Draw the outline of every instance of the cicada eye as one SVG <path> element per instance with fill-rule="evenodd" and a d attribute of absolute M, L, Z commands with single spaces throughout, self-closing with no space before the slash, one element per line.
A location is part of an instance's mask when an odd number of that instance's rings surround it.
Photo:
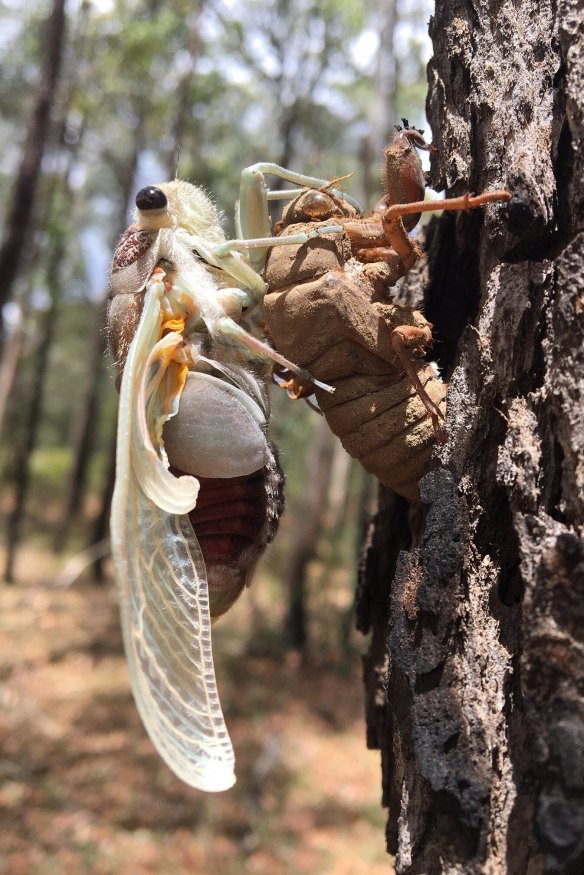
<path fill-rule="evenodd" d="M 137 208 L 142 211 L 155 210 L 162 209 L 167 206 L 168 201 L 165 194 L 160 188 L 153 186 L 147 186 L 138 191 L 135 201 Z"/>

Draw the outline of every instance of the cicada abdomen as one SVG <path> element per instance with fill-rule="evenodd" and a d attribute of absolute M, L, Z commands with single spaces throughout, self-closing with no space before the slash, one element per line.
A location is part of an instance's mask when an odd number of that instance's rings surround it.
<path fill-rule="evenodd" d="M 250 580 L 256 562 L 276 530 L 281 509 L 283 479 L 267 432 L 269 417 L 265 363 L 222 333 L 237 323 L 250 344 L 262 340 L 247 312 L 255 307 L 255 274 L 235 257 L 218 266 L 212 252 L 225 241 L 214 207 L 200 189 L 178 181 L 142 190 L 137 197 L 137 222 L 121 237 L 112 266 L 107 328 L 121 379 L 116 474 L 111 525 L 112 553 L 133 692 L 147 731 L 167 764 L 184 782 L 204 790 L 225 790 L 234 783 L 234 757 L 217 694 L 211 645 L 211 619 L 224 613 Z"/>

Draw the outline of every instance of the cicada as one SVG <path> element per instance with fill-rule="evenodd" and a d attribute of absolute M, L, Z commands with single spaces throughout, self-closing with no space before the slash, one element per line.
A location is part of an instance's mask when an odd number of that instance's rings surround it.
<path fill-rule="evenodd" d="M 215 792 L 234 784 L 234 755 L 218 697 L 211 644 L 211 623 L 233 603 L 249 580 L 259 555 L 275 533 L 282 508 L 282 477 L 268 432 L 270 410 L 266 386 L 273 361 L 311 383 L 313 376 L 272 349 L 262 335 L 260 305 L 267 287 L 260 273 L 268 250 L 275 243 L 302 243 L 322 229 L 273 240 L 268 209 L 269 197 L 290 197 L 290 192 L 269 192 L 264 183 L 265 171 L 301 185 L 320 186 L 327 181 L 300 176 L 269 163 L 244 170 L 236 222 L 239 239 L 226 240 L 216 208 L 200 188 L 178 180 L 141 189 L 137 194 L 135 223 L 123 234 L 113 258 L 107 325 L 120 379 L 116 474 L 111 521 L 112 556 L 119 596 L 123 634 L 134 697 L 146 729 L 163 759 L 179 778 L 194 787 Z M 325 233 L 339 233 L 340 226 L 327 226 Z"/>

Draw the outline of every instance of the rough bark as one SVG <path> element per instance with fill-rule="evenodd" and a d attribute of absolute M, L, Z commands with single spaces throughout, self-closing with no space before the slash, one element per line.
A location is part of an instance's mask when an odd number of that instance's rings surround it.
<path fill-rule="evenodd" d="M 438 152 L 432 167 L 432 185 L 454 195 L 504 184 L 514 195 L 508 207 L 435 220 L 427 235 L 429 250 L 426 314 L 435 327 L 435 352 L 450 379 L 446 447 L 438 452 L 421 482 L 422 517 L 405 530 L 403 508 L 388 494 L 367 542 L 360 600 L 359 627 L 373 630 L 372 648 L 365 664 L 370 744 L 381 748 L 385 805 L 389 805 L 388 844 L 400 873 L 505 873 L 582 872 L 584 867 L 584 559 L 581 535 L 584 476 L 583 330 L 584 288 L 584 17 L 578 1 L 522 0 L 510 5 L 490 0 L 440 2 L 431 24 L 435 55 L 429 66 L 428 112 Z"/>

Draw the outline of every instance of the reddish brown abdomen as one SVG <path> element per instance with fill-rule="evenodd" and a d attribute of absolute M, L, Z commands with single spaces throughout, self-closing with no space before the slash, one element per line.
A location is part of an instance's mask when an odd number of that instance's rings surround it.
<path fill-rule="evenodd" d="M 210 609 L 212 618 L 219 617 L 229 609 L 249 583 L 257 562 L 267 545 L 274 538 L 283 506 L 283 477 L 275 456 L 268 465 L 251 475 L 233 478 L 199 478 L 200 488 L 196 508 L 188 515 L 204 556 L 209 587 Z M 173 473 L 178 476 L 183 472 L 170 468 Z"/>

